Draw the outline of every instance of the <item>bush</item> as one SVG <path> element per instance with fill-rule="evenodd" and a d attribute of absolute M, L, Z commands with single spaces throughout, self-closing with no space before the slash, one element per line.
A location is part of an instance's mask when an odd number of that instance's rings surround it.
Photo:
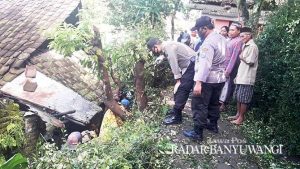
<path fill-rule="evenodd" d="M 262 142 L 268 144 L 283 144 L 289 155 L 294 155 L 299 154 L 300 150 L 300 95 L 300 64 L 299 60 L 300 48 L 300 21 L 299 2 L 294 5 L 284 6 L 280 9 L 269 19 L 264 31 L 258 38 L 257 42 L 260 51 L 259 56 L 259 67 L 257 77 L 254 100 L 256 101 L 255 105 L 259 108 L 253 110 L 253 117 L 254 123 L 258 122 L 259 128 L 268 130 L 259 136 L 255 136 Z"/>
<path fill-rule="evenodd" d="M 20 148 L 25 144 L 24 126 L 24 122 L 23 120 L 21 112 L 20 114 L 19 106 L 11 101 L 12 100 L 1 99 L 0 102 L 0 165 L 2 160 L 3 161 L 4 157 L 5 157 L 9 158 L 10 154 Z"/>
<path fill-rule="evenodd" d="M 163 115 L 158 115 L 157 113 L 168 110 L 163 106 L 160 107 L 145 113 L 151 115 L 141 119 L 127 121 L 121 128 L 111 128 L 108 135 L 105 137 L 105 141 L 94 138 L 91 142 L 80 145 L 73 151 L 66 148 L 61 150 L 59 150 L 52 144 L 45 143 L 40 150 L 39 156 L 31 164 L 33 168 L 44 168 L 46 169 L 53 168 L 109 168 L 170 168 L 168 156 L 162 152 L 170 150 L 170 142 L 160 137 L 158 133 L 159 129 L 159 119 L 153 119 Z M 135 117 L 142 116 L 138 112 L 134 112 Z M 151 116 L 155 114 L 157 116 Z"/>

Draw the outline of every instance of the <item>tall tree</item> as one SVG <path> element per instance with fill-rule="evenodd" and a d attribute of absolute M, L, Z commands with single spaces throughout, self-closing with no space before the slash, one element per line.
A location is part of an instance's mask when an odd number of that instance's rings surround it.
<path fill-rule="evenodd" d="M 174 39 L 174 19 L 176 12 L 180 7 L 181 1 L 179 0 L 174 1 L 170 0 L 125 0 L 123 1 L 111 1 L 108 5 L 112 13 L 110 16 L 109 21 L 113 24 L 117 26 L 122 26 L 128 29 L 134 29 L 135 33 L 138 28 L 145 29 L 146 26 L 150 26 L 153 29 L 158 26 L 163 25 L 164 20 L 168 15 L 172 15 L 172 35 Z M 147 96 L 145 91 L 144 72 L 144 67 L 146 59 L 137 55 L 140 55 L 136 51 L 138 45 L 135 43 L 131 43 L 130 52 L 138 56 L 128 56 L 134 58 L 135 65 L 134 68 L 134 78 L 135 86 L 136 102 L 140 110 L 142 110 L 146 107 L 147 103 Z M 140 25 L 145 25 L 144 27 L 140 27 Z M 141 43 L 144 44 L 144 42 Z"/>
<path fill-rule="evenodd" d="M 171 36 L 172 40 L 174 40 L 175 28 L 175 19 L 177 11 L 181 11 L 183 9 L 183 5 L 181 1 L 182 0 L 171 0 L 171 2 L 170 2 L 173 7 L 172 6 L 171 15 Z"/>
<path fill-rule="evenodd" d="M 109 22 L 114 25 L 119 26 L 124 26 L 128 28 L 135 27 L 140 24 L 143 23 L 150 24 L 153 28 L 157 25 L 158 25 L 162 23 L 164 18 L 165 18 L 171 13 L 172 9 L 170 3 L 170 1 L 166 0 L 125 0 L 121 1 L 110 1 L 108 5 L 110 9 L 111 13 L 109 16 Z"/>
<path fill-rule="evenodd" d="M 261 15 L 261 11 L 264 3 L 266 1 L 264 0 L 256 0 L 253 8 L 253 15 L 250 17 L 252 17 L 252 21 L 251 25 L 254 30 L 255 35 L 257 35 L 259 30 L 258 31 L 259 27 L 259 19 Z"/>
<path fill-rule="evenodd" d="M 104 100 L 105 106 L 125 121 L 126 117 L 125 113 L 114 99 L 110 80 L 109 72 L 106 65 L 106 60 L 102 48 L 102 44 L 99 31 L 95 26 L 92 27 L 89 22 L 81 22 L 76 28 L 72 25 L 64 24 L 56 30 L 50 36 L 51 41 L 49 47 L 56 50 L 62 54 L 66 56 L 70 56 L 74 52 L 79 50 L 83 50 L 87 54 L 94 64 L 94 68 L 99 76 L 101 76 L 104 83 L 104 89 L 106 96 Z"/>
<path fill-rule="evenodd" d="M 244 21 L 244 22 L 248 22 L 249 18 L 249 12 L 247 6 L 246 0 L 238 0 L 238 4 L 239 16 L 242 17 L 243 17 Z"/>

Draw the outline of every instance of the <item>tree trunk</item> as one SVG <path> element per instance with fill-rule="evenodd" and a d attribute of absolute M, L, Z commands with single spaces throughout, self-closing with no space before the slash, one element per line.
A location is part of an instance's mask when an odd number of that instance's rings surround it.
<path fill-rule="evenodd" d="M 174 40 L 175 28 L 174 23 L 176 12 L 176 11 L 172 13 L 171 18 L 171 36 L 172 40 Z"/>
<path fill-rule="evenodd" d="M 264 0 L 257 0 L 255 6 L 254 5 L 253 17 L 253 21 L 252 25 L 254 30 L 254 36 L 256 36 L 258 34 L 259 30 L 259 20 L 261 13 L 262 3 L 263 5 Z"/>
<path fill-rule="evenodd" d="M 118 103 L 114 100 L 111 86 L 109 77 L 109 73 L 108 70 L 104 64 L 105 63 L 105 59 L 102 52 L 102 43 L 101 43 L 99 30 L 95 26 L 93 27 L 94 31 L 94 37 L 92 41 L 93 49 L 92 48 L 92 53 L 96 55 L 98 59 L 98 66 L 99 74 L 102 74 L 103 78 L 105 94 L 106 94 L 106 99 L 104 102 L 104 103 L 107 107 L 109 109 L 115 114 L 119 116 L 122 120 L 126 120 L 126 115 L 124 111 L 121 108 Z"/>
<path fill-rule="evenodd" d="M 295 1 L 293 0 L 288 0 L 288 6 L 293 6 Z"/>
<path fill-rule="evenodd" d="M 142 111 L 146 108 L 147 104 L 147 97 L 145 91 L 144 73 L 144 66 L 145 62 L 144 60 L 140 60 L 136 63 L 135 68 L 135 86 L 136 90 L 135 94 L 136 96 L 136 100 L 139 110 Z"/>
<path fill-rule="evenodd" d="M 44 122 L 43 122 L 39 116 L 35 115 L 24 116 L 25 129 L 26 141 L 26 145 L 22 151 L 25 155 L 29 156 L 33 154 L 36 148 L 37 143 L 40 136 L 40 133 L 44 133 L 46 131 L 46 127 Z"/>
<path fill-rule="evenodd" d="M 112 67 L 110 69 L 110 75 L 113 81 L 116 85 L 116 88 L 112 91 L 114 100 L 120 100 L 119 94 L 121 87 L 121 83 L 120 79 L 116 76 Z M 113 64 L 112 61 L 111 57 L 108 57 L 109 64 L 111 65 Z"/>
<path fill-rule="evenodd" d="M 247 8 L 247 5 L 246 0 L 238 0 L 238 2 L 239 16 L 240 16 L 244 18 L 244 22 L 248 22 L 249 18 L 249 12 Z"/>

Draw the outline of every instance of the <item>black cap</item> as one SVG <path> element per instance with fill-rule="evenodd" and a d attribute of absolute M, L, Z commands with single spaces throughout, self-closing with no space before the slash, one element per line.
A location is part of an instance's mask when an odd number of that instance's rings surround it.
<path fill-rule="evenodd" d="M 246 32 L 247 33 L 252 33 L 252 29 L 249 27 L 243 27 L 242 29 L 241 27 L 240 33 Z"/>
<path fill-rule="evenodd" d="M 187 41 L 191 39 L 190 35 L 186 32 L 184 32 L 182 36 L 181 41 L 182 43 L 186 43 Z"/>
<path fill-rule="evenodd" d="M 197 30 L 201 27 L 206 26 L 210 24 L 212 24 L 212 19 L 210 17 L 206 16 L 202 16 L 196 20 L 196 23 L 194 27 L 190 29 L 192 30 L 190 31 L 194 31 Z"/>
<path fill-rule="evenodd" d="M 158 38 L 149 38 L 148 42 L 147 43 L 147 47 L 149 50 L 153 50 L 152 49 L 156 44 L 158 44 L 159 40 Z"/>

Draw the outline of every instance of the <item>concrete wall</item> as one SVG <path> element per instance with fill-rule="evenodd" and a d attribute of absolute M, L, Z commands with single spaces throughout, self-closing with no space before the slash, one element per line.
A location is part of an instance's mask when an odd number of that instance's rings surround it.
<path fill-rule="evenodd" d="M 214 21 L 215 26 L 215 30 L 216 32 L 220 32 L 220 30 L 222 26 L 230 26 L 228 25 L 232 22 L 230 21 L 217 19 Z"/>

